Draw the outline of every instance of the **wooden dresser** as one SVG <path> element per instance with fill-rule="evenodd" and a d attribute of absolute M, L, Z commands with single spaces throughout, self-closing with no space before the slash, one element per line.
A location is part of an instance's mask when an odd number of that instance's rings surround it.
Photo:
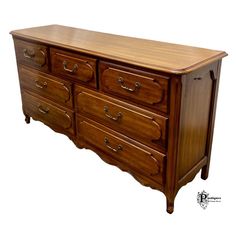
<path fill-rule="evenodd" d="M 201 178 L 205 180 L 208 176 L 219 79 L 220 75 L 221 59 L 227 55 L 225 52 L 127 37 L 120 36 L 55 25 L 12 31 L 17 61 L 23 108 L 26 123 L 30 123 L 30 118 L 41 121 L 56 131 L 66 135 L 80 148 L 89 148 L 98 154 L 104 161 L 130 173 L 134 178 L 142 184 L 161 191 L 165 194 L 167 201 L 167 212 L 172 213 L 174 208 L 174 200 L 178 191 L 182 186 L 191 181 L 201 169 Z"/>

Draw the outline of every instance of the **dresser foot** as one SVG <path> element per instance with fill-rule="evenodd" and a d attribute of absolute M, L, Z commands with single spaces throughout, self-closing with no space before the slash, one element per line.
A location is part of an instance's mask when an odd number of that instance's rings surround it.
<path fill-rule="evenodd" d="M 207 165 L 203 167 L 201 171 L 201 177 L 204 181 L 205 180 L 208 178 L 209 170 L 209 165 Z"/>
<path fill-rule="evenodd" d="M 167 197 L 167 206 L 166 211 L 170 214 L 172 214 L 174 210 L 174 201 L 170 201 Z"/>
<path fill-rule="evenodd" d="M 25 120 L 26 124 L 29 124 L 30 122 L 30 116 L 26 115 L 25 116 Z"/>

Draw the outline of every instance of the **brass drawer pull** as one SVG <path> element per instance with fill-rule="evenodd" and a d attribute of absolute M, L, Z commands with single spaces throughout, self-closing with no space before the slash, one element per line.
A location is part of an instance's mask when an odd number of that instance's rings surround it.
<path fill-rule="evenodd" d="M 68 69 L 67 66 L 67 62 L 65 59 L 63 62 L 63 69 L 68 72 L 71 73 L 75 73 L 78 69 L 78 64 L 74 64 L 74 65 L 72 69 Z"/>
<path fill-rule="evenodd" d="M 134 88 L 130 88 L 126 86 L 124 81 L 122 77 L 119 77 L 118 80 L 117 80 L 120 85 L 120 87 L 130 92 L 134 92 L 141 87 L 141 84 L 139 82 L 135 82 L 135 87 Z"/>
<path fill-rule="evenodd" d="M 35 80 L 35 86 L 38 88 L 42 89 L 47 87 L 47 83 L 45 80 L 44 82 L 37 80 Z"/>
<path fill-rule="evenodd" d="M 29 50 L 25 48 L 24 50 L 23 48 L 23 54 L 25 58 L 31 59 L 35 57 L 35 51 L 33 49 Z"/>
<path fill-rule="evenodd" d="M 105 146 L 114 152 L 118 153 L 116 152 L 121 151 L 123 150 L 122 144 L 121 146 L 120 144 L 116 147 L 118 148 L 114 148 L 109 145 L 109 141 L 107 137 L 106 138 L 105 136 L 104 141 Z"/>
<path fill-rule="evenodd" d="M 44 114 L 47 114 L 49 112 L 49 108 L 44 109 L 40 104 L 38 107 L 38 111 Z"/>
<path fill-rule="evenodd" d="M 104 106 L 104 108 L 105 116 L 109 118 L 114 121 L 119 121 L 117 120 L 121 119 L 122 115 L 121 111 L 120 113 L 119 111 L 115 117 L 109 114 L 108 111 L 109 113 L 109 108 L 106 106 Z"/>

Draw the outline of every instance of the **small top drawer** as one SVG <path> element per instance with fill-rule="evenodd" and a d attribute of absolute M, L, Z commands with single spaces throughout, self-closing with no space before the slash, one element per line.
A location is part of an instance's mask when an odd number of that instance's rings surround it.
<path fill-rule="evenodd" d="M 96 87 L 96 59 L 90 58 L 74 53 L 72 53 L 65 51 L 57 49 L 51 48 L 50 51 L 51 57 L 52 71 L 53 73 L 63 77 L 64 78 L 68 78 L 73 80 L 76 82 L 80 82 L 84 84 L 89 85 L 93 87 Z"/>
<path fill-rule="evenodd" d="M 125 99 L 140 103 L 144 105 L 166 113 L 168 112 L 168 77 L 138 70 L 105 62 L 101 62 L 100 67 L 101 89 L 105 92 L 117 95 Z"/>
<path fill-rule="evenodd" d="M 16 56 L 18 63 L 26 65 L 39 69 L 43 71 L 48 71 L 48 49 L 46 46 L 36 43 L 32 43 L 24 41 L 18 39 L 14 39 L 15 48 Z"/>

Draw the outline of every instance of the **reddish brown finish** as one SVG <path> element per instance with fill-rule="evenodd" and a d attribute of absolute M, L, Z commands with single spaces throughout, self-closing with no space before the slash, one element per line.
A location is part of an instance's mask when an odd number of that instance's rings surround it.
<path fill-rule="evenodd" d="M 22 94 L 23 109 L 25 114 L 37 120 L 41 121 L 52 128 L 59 131 L 60 132 L 64 133 L 68 133 L 72 135 L 74 134 L 74 116 L 72 111 L 68 109 L 62 108 L 54 105 L 49 101 L 44 100 L 43 98 L 39 98 L 32 95 L 28 93 L 23 91 Z"/>
<path fill-rule="evenodd" d="M 207 155 L 206 151 L 208 127 L 209 125 L 209 118 L 211 106 L 212 92 L 214 82 L 211 78 L 210 71 L 214 71 L 215 74 L 217 70 L 217 63 L 215 63 L 210 66 L 212 67 L 203 68 L 194 72 L 190 73 L 182 79 L 182 97 L 181 106 L 182 108 L 180 124 L 180 137 L 178 159 L 179 162 L 178 177 L 179 180 L 188 172 L 202 159 Z"/>
<path fill-rule="evenodd" d="M 166 142 L 166 138 L 167 118 L 137 107 L 127 103 L 112 98 L 79 86 L 76 86 L 75 89 L 76 94 L 75 101 L 78 113 L 83 114 L 97 120 L 102 123 L 111 128 L 120 132 L 124 133 L 132 138 L 142 142 L 147 145 L 160 150 L 161 151 L 165 150 Z"/>
<path fill-rule="evenodd" d="M 64 79 L 66 78 L 71 79 L 75 82 L 79 82 L 96 87 L 96 60 L 91 58 L 82 56 L 79 54 L 66 52 L 66 51 L 51 48 L 50 53 L 51 54 L 52 72 L 57 75 Z"/>
<path fill-rule="evenodd" d="M 67 135 L 79 148 L 88 148 L 96 152 L 104 161 L 132 174 L 141 184 L 160 190 L 165 194 L 167 202 L 167 212 L 172 213 L 174 209 L 174 199 L 179 189 L 192 180 L 202 168 L 202 179 L 208 178 L 212 141 L 221 63 L 221 59 L 228 54 L 223 52 L 171 44 L 111 35 L 54 25 L 54 26 L 39 27 L 12 32 L 15 44 L 23 107 L 26 123 L 30 123 L 30 117 L 41 121 L 56 131 Z"/>
<path fill-rule="evenodd" d="M 213 80 L 213 84 L 211 96 L 211 104 L 209 118 L 209 122 L 207 138 L 206 150 L 205 151 L 207 157 L 207 161 L 206 165 L 203 166 L 201 174 L 201 178 L 204 180 L 206 180 L 208 178 L 210 162 L 211 155 L 211 151 L 213 138 L 214 126 L 216 111 L 217 101 L 219 85 L 220 77 L 221 65 L 221 61 L 219 61 L 216 70 L 211 71 L 210 76 L 211 74 L 211 79 Z"/>
<path fill-rule="evenodd" d="M 39 69 L 43 71 L 48 71 L 48 48 L 45 46 L 39 43 L 32 43 L 16 39 L 14 40 L 16 56 L 18 62 L 25 65 Z"/>
<path fill-rule="evenodd" d="M 146 72 L 141 70 L 133 69 L 130 67 L 126 67 L 110 63 L 102 62 L 100 64 L 100 77 L 101 89 L 105 92 L 117 95 L 127 100 L 132 100 L 135 102 L 140 103 L 156 110 L 159 110 L 166 113 L 168 110 L 168 86 L 169 78 L 165 76 Z M 139 85 L 140 87 L 135 86 Z"/>
<path fill-rule="evenodd" d="M 80 148 L 84 148 L 92 150 L 97 153 L 102 160 L 109 164 L 114 165 L 120 169 L 120 170 L 125 171 L 132 175 L 138 182 L 145 186 L 150 187 L 154 189 L 160 190 L 160 191 L 164 192 L 164 186 L 163 184 L 159 184 L 156 180 L 149 177 L 146 177 L 143 173 L 139 171 L 139 172 L 128 166 L 123 162 L 121 162 L 114 158 L 111 158 L 111 155 L 104 152 L 97 148 L 93 145 L 88 144 L 90 143 L 86 143 L 81 139 L 77 139 L 76 142 L 77 147 Z"/>
<path fill-rule="evenodd" d="M 169 124 L 168 141 L 167 158 L 166 179 L 165 192 L 167 203 L 167 209 L 166 209 L 168 213 L 172 213 L 174 209 L 174 201 L 176 193 L 176 182 L 177 162 L 178 138 L 179 129 L 180 111 L 181 91 L 182 87 L 181 78 L 180 76 L 175 76 L 175 75 L 171 78 L 170 91 L 170 113 Z"/>
<path fill-rule="evenodd" d="M 84 141 L 84 142 L 96 147 L 96 148 L 101 150 L 119 161 L 124 163 L 132 169 L 145 175 L 156 180 L 158 183 L 163 184 L 163 176 L 165 156 L 158 152 L 130 139 L 99 124 L 88 119 L 86 119 L 81 116 L 77 116 L 77 121 L 78 137 Z M 107 142 L 104 141 L 107 140 Z"/>
<path fill-rule="evenodd" d="M 41 96 L 46 97 L 65 106 L 73 107 L 73 103 L 72 88 L 71 83 L 67 81 L 59 79 L 56 77 L 48 75 L 49 74 L 42 73 L 36 70 L 33 70 L 24 66 L 19 66 L 19 73 L 20 83 L 23 88 L 27 89 L 39 94 Z"/>

